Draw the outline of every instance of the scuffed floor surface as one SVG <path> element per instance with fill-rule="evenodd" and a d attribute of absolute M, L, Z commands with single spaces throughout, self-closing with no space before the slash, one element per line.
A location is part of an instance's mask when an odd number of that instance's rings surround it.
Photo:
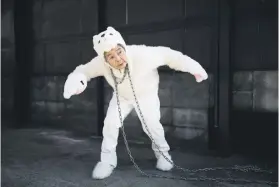
<path fill-rule="evenodd" d="M 64 131 L 36 129 L 30 130 L 7 130 L 2 133 L 2 187 L 106 187 L 169 187 L 222 186 L 228 187 L 237 186 L 278 186 L 274 184 L 241 183 L 202 181 L 188 181 L 142 177 L 136 170 L 130 161 L 124 146 L 123 142 L 119 142 L 117 150 L 118 154 L 118 166 L 112 175 L 108 178 L 104 180 L 92 180 L 91 173 L 93 168 L 99 159 L 101 139 L 91 137 L 85 138 L 81 138 Z M 133 144 L 131 150 L 136 162 L 145 172 L 173 176 L 227 178 L 251 180 L 256 180 L 272 182 L 277 182 L 277 166 L 270 164 L 236 156 L 224 159 L 206 155 L 200 155 L 192 153 L 184 153 L 175 150 L 171 152 L 174 160 L 179 166 L 190 168 L 221 167 L 237 167 L 246 166 L 243 171 L 224 170 L 218 171 L 205 171 L 194 174 L 184 173 L 176 169 L 170 172 L 161 172 L 155 169 L 156 161 L 150 146 L 141 146 Z M 253 170 L 245 172 L 249 167 Z"/>

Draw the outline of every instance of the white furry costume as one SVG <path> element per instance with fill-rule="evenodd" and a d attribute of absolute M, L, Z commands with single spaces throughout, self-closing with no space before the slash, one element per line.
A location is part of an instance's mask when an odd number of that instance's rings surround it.
<path fill-rule="evenodd" d="M 110 70 L 111 66 L 104 60 L 104 52 L 109 51 L 118 44 L 124 46 L 128 60 L 128 64 L 131 74 L 131 78 L 135 89 L 136 95 L 144 117 L 150 132 L 162 152 L 170 159 L 169 150 L 169 146 L 165 139 L 164 130 L 160 122 L 160 103 L 158 94 L 159 77 L 157 67 L 166 65 L 173 69 L 194 74 L 198 74 L 202 77 L 198 82 L 207 79 L 208 75 L 201 65 L 194 60 L 180 52 L 171 49 L 167 47 L 158 46 L 154 47 L 142 45 L 126 45 L 119 32 L 109 26 L 107 30 L 93 37 L 94 48 L 99 56 L 93 58 L 88 64 L 78 66 L 69 76 L 65 84 L 64 93 L 65 98 L 68 98 L 79 89 L 81 93 L 86 87 L 86 82 L 95 77 L 100 76 L 104 76 L 108 83 L 114 88 L 115 86 Z M 104 124 L 103 131 L 103 140 L 101 150 L 101 157 L 100 161 L 96 166 L 93 172 L 93 178 L 101 179 L 109 176 L 117 165 L 117 160 L 116 149 L 120 124 L 115 92 L 109 104 Z M 125 79 L 118 87 L 120 98 L 120 102 L 123 120 L 131 111 L 134 107 L 139 116 L 137 107 L 135 103 L 131 86 L 127 75 Z M 152 145 L 155 155 L 158 159 L 157 164 L 157 168 L 163 170 L 170 170 L 173 166 L 164 159 Z M 120 71 L 112 68 L 115 76 L 121 79 L 125 70 Z M 143 125 L 143 129 L 146 133 L 146 130 Z M 84 81 L 82 85 L 80 81 Z"/>

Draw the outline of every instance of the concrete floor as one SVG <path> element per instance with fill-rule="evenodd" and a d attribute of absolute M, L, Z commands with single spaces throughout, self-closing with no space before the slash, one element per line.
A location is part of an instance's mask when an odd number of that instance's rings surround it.
<path fill-rule="evenodd" d="M 92 137 L 85 138 L 81 138 L 65 131 L 46 129 L 26 129 L 24 130 L 8 130 L 2 131 L 2 187 L 90 187 L 101 187 L 105 186 L 112 187 L 173 187 L 218 186 L 230 187 L 233 186 L 276 186 L 278 185 L 251 183 L 213 182 L 207 181 L 188 181 L 142 177 L 135 169 L 130 161 L 124 146 L 123 142 L 119 142 L 118 150 L 118 166 L 112 175 L 108 178 L 104 180 L 92 180 L 91 173 L 94 166 L 99 159 L 101 139 Z M 237 156 L 233 156 L 229 158 L 220 158 L 208 155 L 202 155 L 191 152 L 182 152 L 174 149 L 171 153 L 176 164 L 188 168 L 223 167 L 232 167 L 236 165 L 243 166 L 252 166 L 252 171 L 243 172 L 227 170 L 200 172 L 193 175 L 190 177 L 211 177 L 215 178 L 219 177 L 226 178 L 267 181 L 277 182 L 277 164 Z M 190 176 L 176 169 L 170 172 L 161 172 L 155 169 L 156 160 L 149 146 L 133 144 L 131 144 L 131 150 L 137 163 L 145 172 L 165 175 L 170 176 Z M 260 169 L 269 171 L 267 172 L 256 172 Z"/>

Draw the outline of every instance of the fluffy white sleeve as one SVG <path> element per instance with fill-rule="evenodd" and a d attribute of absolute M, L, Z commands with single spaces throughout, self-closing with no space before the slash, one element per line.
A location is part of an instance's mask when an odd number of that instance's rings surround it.
<path fill-rule="evenodd" d="M 156 61 L 156 66 L 158 67 L 166 65 L 170 67 L 170 68 L 178 71 L 187 72 L 194 75 L 195 74 L 199 74 L 207 78 L 208 75 L 207 74 L 203 67 L 196 61 L 188 56 L 183 54 L 180 52 L 172 49 L 168 47 L 158 46 L 159 47 L 154 47 L 150 50 L 153 50 L 155 56 L 156 55 L 157 55 L 161 57 L 160 60 Z"/>
<path fill-rule="evenodd" d="M 94 58 L 89 62 L 85 64 L 82 64 L 76 67 L 74 71 L 71 73 L 81 73 L 86 76 L 87 81 L 88 81 L 93 78 L 104 75 L 104 63 L 100 57 L 98 56 L 97 56 Z"/>

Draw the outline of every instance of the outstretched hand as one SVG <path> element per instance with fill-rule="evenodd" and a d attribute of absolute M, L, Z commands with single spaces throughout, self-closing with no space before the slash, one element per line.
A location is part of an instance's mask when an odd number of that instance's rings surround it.
<path fill-rule="evenodd" d="M 208 77 L 208 76 L 205 72 L 204 76 L 203 74 L 194 74 L 194 76 L 197 82 L 202 82 L 202 81 L 207 79 Z"/>
<path fill-rule="evenodd" d="M 64 92 L 63 94 L 65 99 L 69 99 L 71 96 L 80 94 L 81 93 L 86 89 L 87 85 L 87 81 L 85 75 L 84 75 L 80 73 L 72 73 L 74 74 L 70 74 L 65 83 L 64 88 Z"/>

